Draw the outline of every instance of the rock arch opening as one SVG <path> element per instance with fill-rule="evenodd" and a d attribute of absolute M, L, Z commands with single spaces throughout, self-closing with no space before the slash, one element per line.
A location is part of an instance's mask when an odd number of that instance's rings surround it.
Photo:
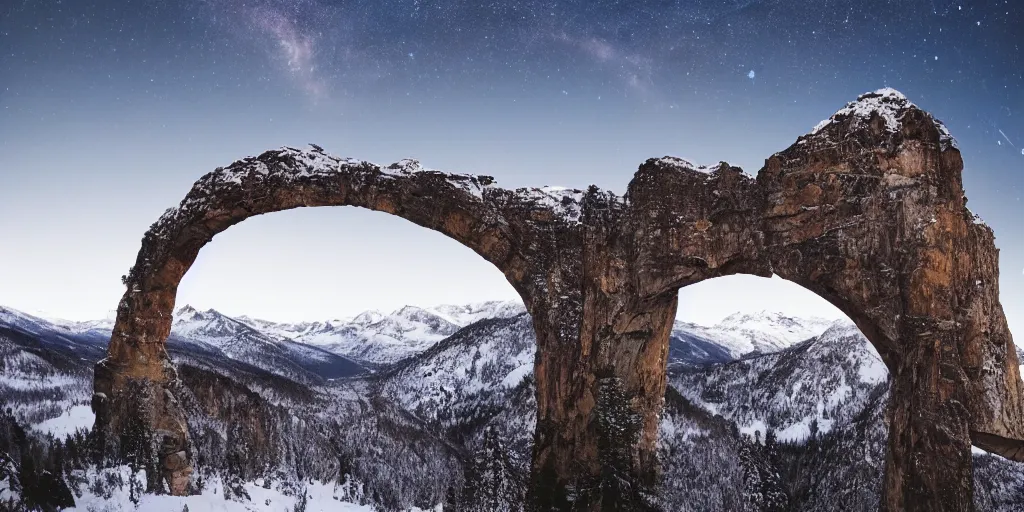
<path fill-rule="evenodd" d="M 848 316 L 816 294 L 776 276 L 766 279 L 742 274 L 709 279 L 680 290 L 680 319 L 670 341 L 669 380 L 660 443 L 664 473 L 664 499 L 718 503 L 718 508 L 728 509 L 751 505 L 764 508 L 781 504 L 801 509 L 831 508 L 836 490 L 820 484 L 827 479 L 858 484 L 841 489 L 844 505 L 852 510 L 875 510 L 887 485 L 886 458 L 892 457 L 888 423 L 900 404 L 890 396 L 891 371 L 873 344 Z M 984 507 L 992 492 L 986 478 L 997 480 L 989 466 L 1008 463 L 992 460 L 987 436 L 971 430 L 968 442 L 975 446 L 967 457 L 968 477 L 981 489 L 965 507 Z M 690 464 L 678 455 L 692 457 L 722 479 L 691 481 L 672 478 L 695 474 Z M 1020 460 L 1013 451 L 998 453 L 1011 460 Z M 721 316 L 735 309 L 754 312 Z M 688 315 L 687 303 L 697 310 Z"/>
<path fill-rule="evenodd" d="M 107 358 L 97 365 L 94 405 L 106 450 L 116 452 L 145 450 L 145 443 L 153 446 L 151 457 L 159 461 L 161 476 L 172 493 L 187 492 L 192 468 L 187 422 L 181 401 L 180 379 L 165 347 L 175 317 L 173 313 L 179 282 L 214 235 L 251 216 L 306 206 L 358 206 L 390 213 L 443 233 L 512 272 L 520 255 L 510 252 L 508 228 L 497 209 L 480 201 L 482 189 L 491 184 L 487 177 L 447 175 L 421 169 L 415 161 L 403 161 L 386 168 L 332 158 L 316 148 L 308 152 L 288 149 L 237 162 L 231 167 L 208 174 L 196 184 L 179 208 L 169 210 L 148 232 L 135 267 L 124 277 L 128 290 L 120 304 Z M 140 430 L 155 438 L 153 443 L 137 442 Z M 433 193 L 447 190 L 448 205 Z M 193 317 L 216 313 L 185 311 Z M 244 322 L 232 321 L 233 326 L 245 331 Z M 551 199 L 540 191 L 534 201 Z"/>
<path fill-rule="evenodd" d="M 669 346 L 668 385 L 659 441 L 659 452 L 663 470 L 662 499 L 673 509 L 701 502 L 716 510 L 782 507 L 797 509 L 829 508 L 839 490 L 814 484 L 827 472 L 831 481 L 859 482 L 843 489 L 843 502 L 850 510 L 875 510 L 879 506 L 886 446 L 885 421 L 888 372 L 878 353 L 847 316 L 816 294 L 781 278 L 734 275 L 710 279 L 681 289 L 678 319 Z"/>
<path fill-rule="evenodd" d="M 454 367 L 428 364 L 439 357 L 422 353 L 473 323 L 475 316 L 503 318 L 523 312 L 518 301 L 454 302 L 457 307 L 439 307 L 429 285 L 456 287 L 470 275 L 478 298 L 495 296 L 494 289 L 513 295 L 500 272 L 460 243 L 395 216 L 356 208 L 296 209 L 249 219 L 216 236 L 201 252 L 181 282 L 166 348 L 182 384 L 175 396 L 184 409 L 193 457 L 192 482 L 224 480 L 227 488 L 259 479 L 281 486 L 302 479 L 336 484 L 336 495 L 345 502 L 367 499 L 391 509 L 428 508 L 450 498 L 463 480 L 466 461 L 474 458 L 477 443 L 451 434 L 432 399 L 440 396 L 431 383 L 453 384 Z M 429 368 L 437 373 L 419 380 L 385 371 L 404 359 L 403 374 Z M 239 299 L 238 294 L 272 293 L 279 297 Z M 451 339 L 451 349 L 474 348 L 468 341 Z M 500 338 L 493 350 L 515 348 Z M 527 320 L 505 322 L 516 328 L 531 325 Z M 499 364 L 486 367 L 491 371 L 512 370 Z M 455 259 L 450 265 L 435 261 L 439 256 Z M 292 318 L 273 316 L 279 310 L 291 312 Z M 418 299 L 409 287 L 425 287 Z M 484 339 L 487 333 L 480 327 L 473 335 Z M 416 384 L 416 399 L 405 394 Z M 466 298 L 464 289 L 449 296 Z M 480 370 L 467 363 L 462 370 Z M 296 268 L 279 269 L 282 262 Z M 381 229 L 387 237 L 372 236 Z"/>

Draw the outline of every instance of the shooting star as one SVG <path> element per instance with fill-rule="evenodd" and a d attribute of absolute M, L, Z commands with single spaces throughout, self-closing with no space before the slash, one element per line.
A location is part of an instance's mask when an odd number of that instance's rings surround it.
<path fill-rule="evenodd" d="M 1012 143 L 1008 137 L 1002 130 L 997 128 L 997 130 L 1002 136 L 1010 145 L 1016 149 L 1016 146 Z"/>

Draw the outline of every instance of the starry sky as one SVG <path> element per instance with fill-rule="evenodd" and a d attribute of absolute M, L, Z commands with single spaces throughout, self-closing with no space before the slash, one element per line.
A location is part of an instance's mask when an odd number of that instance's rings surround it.
<path fill-rule="evenodd" d="M 971 208 L 993 226 L 1001 252 L 1001 294 L 1013 332 L 1024 339 L 1024 182 L 1024 6 L 1014 1 L 879 0 L 479 1 L 445 0 L 122 0 L 0 1 L 0 305 L 72 319 L 101 318 L 115 307 L 123 290 L 119 279 L 133 263 L 143 232 L 166 208 L 177 204 L 196 178 L 218 166 L 282 145 L 318 144 L 336 154 L 387 163 L 410 156 L 438 169 L 494 175 L 503 187 L 592 184 L 622 192 L 639 163 L 651 156 L 678 155 L 703 164 L 726 160 L 755 174 L 765 160 L 862 92 L 893 86 L 946 123 L 960 144 L 966 164 L 964 179 Z M 179 302 L 284 321 L 344 317 L 366 309 L 514 298 L 514 293 L 498 271 L 458 243 L 388 215 L 351 208 L 319 208 L 283 212 L 248 220 L 218 236 L 203 252 L 179 290 Z M 815 296 L 779 279 L 736 277 L 704 282 L 681 293 L 680 318 L 709 323 L 737 309 L 775 309 L 828 316 L 839 314 Z"/>

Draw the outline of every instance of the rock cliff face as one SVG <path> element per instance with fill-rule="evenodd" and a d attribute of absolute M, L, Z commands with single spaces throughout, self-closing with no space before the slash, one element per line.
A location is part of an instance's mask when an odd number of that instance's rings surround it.
<path fill-rule="evenodd" d="M 406 160 L 386 167 L 329 156 L 319 148 L 274 150 L 218 169 L 199 180 L 178 208 L 170 210 L 148 230 L 135 266 L 128 275 L 106 359 L 97 364 L 94 403 L 99 434 L 111 455 L 139 457 L 139 446 L 150 446 L 144 456 L 158 462 L 171 493 L 188 491 L 191 456 L 184 415 L 177 401 L 180 383 L 165 350 L 178 283 L 205 244 L 218 233 L 251 216 L 298 207 L 351 205 L 392 213 L 456 239 L 498 267 L 522 297 L 533 320 L 538 346 L 535 361 L 537 417 L 530 498 L 533 509 L 544 510 L 650 510 L 658 485 L 657 432 L 666 386 L 665 368 L 679 287 L 728 274 L 779 275 L 818 293 L 848 314 L 877 349 L 892 376 L 889 422 L 891 429 L 882 506 L 888 510 L 970 510 L 972 506 L 971 443 L 1009 457 L 1020 457 L 1024 428 L 1018 361 L 997 296 L 997 256 L 992 233 L 965 208 L 959 151 L 943 126 L 892 89 L 860 97 L 785 150 L 769 158 L 755 180 L 727 163 L 704 169 L 677 158 L 650 159 L 640 166 L 624 198 L 593 187 L 586 191 L 552 188 L 508 190 L 496 187 L 490 177 L 444 174 Z"/>

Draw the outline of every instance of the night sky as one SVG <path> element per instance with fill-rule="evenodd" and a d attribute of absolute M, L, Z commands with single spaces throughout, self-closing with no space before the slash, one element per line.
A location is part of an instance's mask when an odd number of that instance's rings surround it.
<path fill-rule="evenodd" d="M 1015 1 L 871 0 L 663 1 L 522 1 L 518 2 L 285 0 L 83 1 L 0 0 L 0 305 L 77 319 L 101 317 L 114 308 L 123 290 L 119 278 L 133 262 L 144 230 L 167 208 L 178 203 L 198 176 L 239 158 L 284 145 L 320 144 L 333 153 L 385 163 L 412 156 L 437 169 L 495 175 L 503 187 L 594 184 L 622 192 L 638 165 L 649 156 L 678 155 L 703 164 L 726 160 L 755 174 L 765 160 L 862 92 L 893 86 L 947 124 L 963 151 L 969 206 L 994 228 L 1001 251 L 1001 294 L 1013 332 L 1024 339 L 1024 32 L 1024 5 Z M 322 208 L 279 213 L 247 221 L 216 237 L 183 283 L 178 302 L 281 320 L 318 319 L 355 314 L 364 309 L 510 298 L 515 295 L 497 270 L 452 240 L 387 215 L 348 208 Z M 711 322 L 738 308 L 768 307 L 831 314 L 814 296 L 773 280 L 735 278 L 704 283 L 682 294 L 680 317 Z"/>

